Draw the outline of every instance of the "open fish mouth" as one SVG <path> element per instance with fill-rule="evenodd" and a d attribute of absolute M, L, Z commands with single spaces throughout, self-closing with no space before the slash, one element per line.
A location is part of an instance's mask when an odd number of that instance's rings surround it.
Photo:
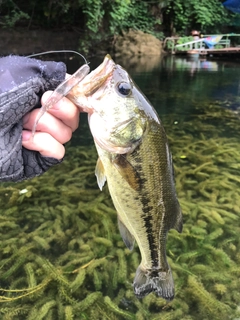
<path fill-rule="evenodd" d="M 93 96 L 94 93 L 100 89 L 107 80 L 112 74 L 116 65 L 109 54 L 107 55 L 106 55 L 102 64 L 101 64 L 81 81 L 81 83 L 72 89 L 68 96 L 74 96 L 76 97 L 80 95 L 80 97 L 83 93 L 85 97 L 88 97 Z"/>

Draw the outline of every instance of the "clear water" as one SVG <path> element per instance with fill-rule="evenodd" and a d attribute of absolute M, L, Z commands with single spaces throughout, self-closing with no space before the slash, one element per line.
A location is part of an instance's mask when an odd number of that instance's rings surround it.
<path fill-rule="evenodd" d="M 157 111 L 160 116 L 171 114 L 173 122 L 186 116 L 191 116 L 196 115 L 199 111 L 199 105 L 210 104 L 219 104 L 224 108 L 232 110 L 237 114 L 240 100 L 239 96 L 240 90 L 240 60 L 218 60 L 194 59 L 185 57 L 171 56 L 164 57 L 145 57 L 137 58 L 119 57 L 115 59 L 116 63 L 122 65 L 129 73 L 139 87 L 144 93 Z M 98 56 L 89 64 L 93 68 L 100 64 L 102 59 Z M 78 67 L 78 63 L 72 62 L 68 68 L 73 72 Z M 84 121 L 87 118 L 83 116 Z"/>
<path fill-rule="evenodd" d="M 132 252 L 126 250 L 117 229 L 116 214 L 106 188 L 100 193 L 93 173 L 97 157 L 87 122 L 87 116 L 82 114 L 79 128 L 74 134 L 71 142 L 66 147 L 67 151 L 65 161 L 42 176 L 33 180 L 17 184 L 4 184 L 0 191 L 1 210 L 0 237 L 0 287 L 14 289 L 27 288 L 33 291 L 29 296 L 26 291 L 8 293 L 2 290 L 3 308 L 8 307 L 13 311 L 20 307 L 20 313 L 10 319 L 32 319 L 41 313 L 41 319 L 184 319 L 237 319 L 240 303 L 240 200 L 239 196 L 240 178 L 240 142 L 239 137 L 240 125 L 239 110 L 240 61 L 229 60 L 207 61 L 173 56 L 140 58 L 119 57 L 114 60 L 126 69 L 157 110 L 167 133 L 173 157 L 177 192 L 183 213 L 184 221 L 183 233 L 170 232 L 167 245 L 167 254 L 175 282 L 176 296 L 170 304 L 152 294 L 141 300 L 135 299 L 131 284 L 141 257 L 136 246 Z M 70 73 L 75 71 L 82 61 L 73 59 L 68 61 L 68 69 Z M 91 60 L 92 69 L 102 61 L 102 56 Z M 17 297 L 21 298 L 7 302 L 3 297 Z M 6 320 L 8 310 L 0 309 Z M 25 189 L 27 193 L 19 195 L 19 190 Z"/>

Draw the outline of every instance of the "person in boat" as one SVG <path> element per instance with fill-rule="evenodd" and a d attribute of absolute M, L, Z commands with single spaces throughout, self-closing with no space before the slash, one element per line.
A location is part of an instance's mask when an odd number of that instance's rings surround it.
<path fill-rule="evenodd" d="M 13 181 L 15 182 L 34 177 L 42 174 L 52 166 L 61 162 L 64 156 L 65 151 L 64 144 L 71 139 L 72 133 L 78 126 L 79 122 L 79 109 L 65 97 L 55 105 L 42 117 L 37 126 L 34 138 L 32 140 L 32 130 L 39 108 L 43 102 L 47 99 L 53 90 L 65 79 L 66 73 L 66 67 L 64 63 L 51 61 L 42 61 L 30 58 L 18 56 L 9 56 L 0 58 L 0 136 L 0 181 Z"/>

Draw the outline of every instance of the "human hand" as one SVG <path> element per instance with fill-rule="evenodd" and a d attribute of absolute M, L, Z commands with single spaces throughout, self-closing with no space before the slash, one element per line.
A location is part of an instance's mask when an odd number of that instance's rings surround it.
<path fill-rule="evenodd" d="M 77 129 L 79 122 L 79 108 L 73 104 L 70 100 L 65 97 L 49 109 L 41 118 L 37 126 L 33 140 L 32 137 L 32 129 L 39 111 L 39 109 L 36 109 L 26 114 L 23 118 L 22 145 L 27 149 L 32 150 L 39 151 L 42 156 L 55 158 L 59 160 L 63 158 L 65 151 L 63 144 L 69 141 L 72 136 L 72 132 Z M 46 101 L 51 94 L 51 91 L 46 91 L 43 95 L 41 100 L 42 104 Z"/>
<path fill-rule="evenodd" d="M 39 131 L 35 137 L 35 143 L 38 145 L 37 150 L 43 151 L 43 154 L 33 149 L 37 147 L 30 146 L 27 138 L 31 135 L 31 125 L 34 121 L 34 116 L 38 112 L 37 108 L 41 106 L 40 101 L 45 92 L 49 90 L 53 90 L 65 79 L 66 73 L 66 67 L 62 62 L 46 61 L 42 61 L 25 57 L 15 56 L 0 57 L 0 181 L 19 181 L 35 177 L 41 175 L 52 166 L 60 163 L 64 152 L 64 147 L 60 145 L 67 141 L 71 136 L 71 132 L 75 125 L 67 116 L 65 116 L 60 106 L 52 109 L 46 116 L 46 128 L 42 122 L 38 128 Z M 28 145 L 32 150 L 25 148 L 22 143 L 22 138 L 24 138 L 24 144 Z M 45 140 L 39 139 L 41 133 L 45 133 Z M 57 121 L 62 122 L 60 127 L 55 125 Z M 63 129 L 64 125 L 69 126 L 69 129 Z M 23 130 L 23 117 L 25 121 L 25 127 Z M 55 150 L 48 156 L 50 149 Z M 29 120 L 24 116 L 29 113 Z M 46 151 L 44 144 L 49 145 Z M 53 115 L 52 121 L 48 118 Z M 58 138 L 60 133 L 63 138 Z M 63 134 L 59 131 L 63 130 Z M 55 140 L 55 148 L 53 141 Z M 56 151 L 56 144 L 58 145 Z"/>

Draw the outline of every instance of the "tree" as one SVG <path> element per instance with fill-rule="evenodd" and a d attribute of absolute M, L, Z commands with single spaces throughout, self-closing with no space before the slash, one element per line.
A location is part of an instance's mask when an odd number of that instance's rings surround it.
<path fill-rule="evenodd" d="M 227 25 L 231 24 L 231 19 L 233 19 L 234 14 L 230 13 L 222 6 L 221 1 L 217 0 L 190 0 L 192 1 L 184 0 L 170 0 L 168 5 L 165 10 L 165 18 L 172 32 L 176 31 L 178 34 L 183 35 L 189 34 L 191 30 L 195 29 L 199 30 L 203 33 L 213 33 L 220 32 L 223 27 Z"/>

